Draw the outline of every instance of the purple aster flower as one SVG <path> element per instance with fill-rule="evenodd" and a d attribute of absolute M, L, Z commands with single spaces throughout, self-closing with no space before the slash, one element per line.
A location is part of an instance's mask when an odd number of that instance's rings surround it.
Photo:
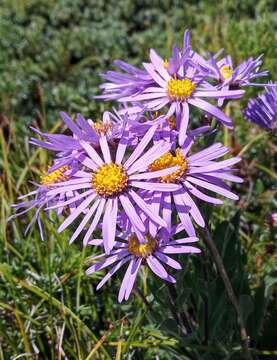
<path fill-rule="evenodd" d="M 260 67 L 262 64 L 262 59 L 263 55 L 260 55 L 258 58 L 254 59 L 251 57 L 239 65 L 235 68 L 234 68 L 232 59 L 229 55 L 216 62 L 215 58 L 211 56 L 209 70 L 211 71 L 210 76 L 218 81 L 221 87 L 226 88 L 230 86 L 236 87 L 236 88 L 244 86 L 255 85 L 260 85 L 254 83 L 254 84 L 250 82 L 251 80 L 259 77 L 263 77 L 268 75 L 268 71 L 259 71 Z"/>
<path fill-rule="evenodd" d="M 236 67 L 233 66 L 233 62 L 231 57 L 229 55 L 216 62 L 215 57 L 211 57 L 208 66 L 206 63 L 206 68 L 209 73 L 208 77 L 209 76 L 217 81 L 217 87 L 223 90 L 234 89 L 238 89 L 245 86 L 275 86 L 277 85 L 266 84 L 252 83 L 251 80 L 268 75 L 268 70 L 260 71 L 260 67 L 262 64 L 262 59 L 263 55 L 261 55 L 255 59 L 251 57 Z M 217 105 L 222 106 L 225 98 L 220 98 Z M 210 84 L 206 83 L 209 88 Z"/>
<path fill-rule="evenodd" d="M 150 53 L 151 63 L 143 63 L 144 67 L 155 82 L 155 86 L 149 86 L 140 94 L 121 98 L 120 101 L 125 102 L 136 102 L 141 101 L 147 111 L 157 111 L 169 105 L 166 118 L 170 117 L 174 114 L 176 114 L 177 123 L 179 127 L 179 144 L 183 145 L 189 120 L 189 105 L 196 107 L 217 118 L 221 123 L 232 129 L 232 121 L 227 115 L 215 106 L 201 98 L 212 98 L 217 99 L 222 98 L 226 98 L 230 99 L 239 98 L 244 94 L 244 90 L 219 90 L 212 86 L 207 87 L 203 87 L 204 76 L 192 62 L 188 54 L 181 61 L 177 55 L 173 59 L 175 62 L 174 70 L 176 71 L 173 76 L 164 63 L 161 57 L 151 48 Z"/>
<path fill-rule="evenodd" d="M 90 258 L 90 260 L 101 260 L 87 269 L 86 273 L 89 275 L 112 265 L 114 265 L 106 274 L 98 285 L 97 290 L 101 288 L 123 265 L 128 264 L 119 292 L 118 301 L 128 300 L 132 290 L 140 267 L 144 265 L 149 267 L 153 273 L 163 280 L 173 283 L 176 282 L 175 278 L 166 271 L 165 265 L 170 268 L 177 270 L 182 268 L 180 263 L 175 260 L 169 255 L 178 254 L 186 254 L 201 253 L 200 249 L 190 245 L 199 240 L 195 237 L 191 237 L 181 238 L 177 240 L 169 240 L 183 229 L 180 225 L 176 227 L 169 234 L 161 230 L 156 232 L 155 236 L 148 234 L 143 234 L 138 231 L 123 231 L 117 234 L 119 239 L 114 243 L 114 248 L 108 256 L 104 253 Z M 89 241 L 89 245 L 103 246 L 103 241 L 100 239 Z"/>
<path fill-rule="evenodd" d="M 175 208 L 180 220 L 188 234 L 195 237 L 195 230 L 191 220 L 190 215 L 200 227 L 205 227 L 205 222 L 196 202 L 198 200 L 204 201 L 215 205 L 222 204 L 222 200 L 214 197 L 206 193 L 208 191 L 224 196 L 233 200 L 238 200 L 238 196 L 230 191 L 229 187 L 223 181 L 239 182 L 243 181 L 240 177 L 233 175 L 232 165 L 238 163 L 241 159 L 236 157 L 221 161 L 213 161 L 227 154 L 229 150 L 221 144 L 217 143 L 195 154 L 187 156 L 193 142 L 189 137 L 181 148 L 176 149 L 175 153 L 169 152 L 165 154 L 150 165 L 148 169 L 155 172 L 178 164 L 180 168 L 175 172 L 158 179 L 159 183 L 173 183 L 181 185 L 180 189 L 171 193 L 161 192 L 157 190 L 151 190 L 148 196 L 150 202 L 155 203 L 157 208 L 156 212 L 161 212 L 163 218 L 166 222 L 168 231 L 170 231 L 172 224 L 172 214 Z"/>
<path fill-rule="evenodd" d="M 41 215 L 41 211 L 47 210 L 48 207 L 62 203 L 66 200 L 70 202 L 69 208 L 71 212 L 72 212 L 81 196 L 76 196 L 75 192 L 70 190 L 69 191 L 61 192 L 57 195 L 53 195 L 49 194 L 49 190 L 52 190 L 55 185 L 63 181 L 73 178 L 72 171 L 69 166 L 64 166 L 53 171 L 41 176 L 41 182 L 39 183 L 32 182 L 32 184 L 36 186 L 36 189 L 31 191 L 27 194 L 18 197 L 19 200 L 32 197 L 32 199 L 28 200 L 22 202 L 17 204 L 13 204 L 12 207 L 17 211 L 21 209 L 25 209 L 9 217 L 8 221 L 12 220 L 35 209 L 35 213 L 33 217 L 28 225 L 25 230 L 24 235 L 29 231 L 34 223 L 37 222 L 39 228 L 41 239 L 44 240 L 44 235 L 43 226 L 40 215 Z M 57 212 L 57 215 L 61 215 L 62 212 L 66 205 L 60 206 Z M 72 197 L 75 201 L 71 201 Z"/>
<path fill-rule="evenodd" d="M 265 92 L 254 99 L 250 99 L 247 107 L 243 112 L 243 113 L 249 122 L 252 122 L 267 130 L 272 131 L 277 128 L 277 87 L 272 87 L 270 88 L 266 88 Z M 277 86 L 277 83 L 274 84 Z M 269 84 L 272 85 L 272 83 Z"/>
<path fill-rule="evenodd" d="M 121 116 L 117 113 L 108 112 L 104 112 L 102 121 L 94 121 L 90 119 L 86 120 L 81 114 L 77 114 L 76 121 L 75 123 L 70 116 L 63 112 L 60 113 L 61 116 L 65 124 L 72 133 L 71 135 L 44 133 L 35 128 L 31 129 L 45 140 L 40 140 L 35 138 L 31 138 L 30 143 L 35 145 L 57 153 L 57 158 L 54 165 L 50 170 L 55 170 L 60 167 L 68 165 L 72 167 L 84 152 L 83 148 L 80 143 L 80 140 L 87 141 L 95 147 L 99 147 L 99 140 L 102 135 L 105 135 L 110 142 L 120 138 L 127 119 L 127 115 Z"/>
<path fill-rule="evenodd" d="M 148 116 L 142 115 L 138 116 L 136 120 L 135 119 L 130 127 L 133 134 L 137 134 L 135 135 L 140 139 L 148 129 L 154 125 L 157 125 L 157 129 L 153 138 L 154 141 L 164 140 L 171 143 L 171 149 L 175 150 L 177 146 L 178 140 L 179 131 L 177 130 L 178 126 L 178 121 L 174 115 L 169 118 L 165 118 L 165 116 L 160 114 L 157 111 L 155 114 L 151 112 Z M 184 139 L 190 138 L 192 140 L 196 137 L 202 135 L 207 132 L 212 131 L 210 126 L 203 126 L 198 128 L 187 130 L 186 134 L 184 137 Z"/>
<path fill-rule="evenodd" d="M 121 98 L 123 96 L 128 96 L 139 93 L 144 90 L 147 86 L 151 86 L 153 84 L 153 80 L 151 76 L 145 71 L 119 60 L 114 61 L 114 65 L 122 71 L 109 71 L 101 75 L 103 79 L 108 81 L 100 86 L 104 93 L 104 95 L 100 95 L 95 97 L 95 98 L 107 100 L 112 100 Z"/>
<path fill-rule="evenodd" d="M 86 191 L 86 196 L 80 204 L 72 213 L 61 225 L 58 230 L 61 232 L 66 228 L 86 209 L 86 214 L 72 236 L 70 242 L 74 241 L 82 231 L 86 228 L 85 235 L 83 241 L 86 245 L 97 226 L 103 213 L 103 222 L 102 227 L 105 251 L 108 253 L 114 246 L 117 216 L 121 212 L 125 213 L 134 228 L 142 232 L 145 232 L 145 227 L 140 217 L 136 211 L 134 204 L 140 208 L 154 222 L 162 226 L 166 225 L 164 221 L 157 215 L 152 212 L 150 208 L 134 189 L 152 189 L 154 185 L 157 190 L 169 192 L 179 189 L 179 185 L 175 184 L 159 184 L 152 182 L 155 178 L 167 175 L 179 168 L 174 166 L 172 169 L 166 169 L 156 172 L 149 172 L 146 167 L 170 149 L 170 144 L 163 141 L 155 144 L 146 151 L 146 148 L 152 139 L 156 129 L 155 125 L 149 129 L 136 148 L 132 151 L 127 160 L 123 160 L 128 145 L 129 131 L 125 131 L 117 147 L 116 153 L 112 155 L 105 135 L 101 136 L 99 142 L 103 157 L 103 159 L 89 143 L 84 141 L 79 141 L 85 152 L 84 158 L 78 160 L 84 165 L 84 170 L 79 172 L 75 179 L 58 184 L 58 188 L 55 187 L 49 194 L 54 196 L 67 191 Z M 52 208 L 67 205 L 69 201 L 56 205 Z M 89 222 L 89 226 L 85 228 Z"/>

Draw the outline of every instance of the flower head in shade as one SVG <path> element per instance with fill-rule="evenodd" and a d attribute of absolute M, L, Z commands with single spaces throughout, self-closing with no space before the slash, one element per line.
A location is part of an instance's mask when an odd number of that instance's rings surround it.
<path fill-rule="evenodd" d="M 50 195 L 48 190 L 52 190 L 54 185 L 61 182 L 69 180 L 71 178 L 73 178 L 71 174 L 71 170 L 69 166 L 63 166 L 53 171 L 49 172 L 42 176 L 40 183 L 33 183 L 36 187 L 36 189 L 18 198 L 20 200 L 28 198 L 30 199 L 17 204 L 13 204 L 12 207 L 17 211 L 21 209 L 20 211 L 10 217 L 9 217 L 8 221 L 12 220 L 22 215 L 27 213 L 32 210 L 35 210 L 35 214 L 28 225 L 25 230 L 25 236 L 35 222 L 37 222 L 42 240 L 44 239 L 44 235 L 43 226 L 40 215 L 42 211 L 46 210 L 50 206 L 56 205 L 62 202 L 68 201 L 70 211 L 72 211 L 76 205 L 78 198 L 75 197 L 74 191 L 70 191 L 62 192 L 58 195 Z M 61 215 L 63 210 L 66 205 L 59 207 L 56 215 Z M 74 196 L 74 201 L 69 200 Z"/>
<path fill-rule="evenodd" d="M 85 228 L 84 244 L 87 244 L 103 215 L 102 229 L 105 249 L 107 253 L 113 248 L 115 240 L 115 235 L 117 219 L 118 214 L 123 212 L 127 216 L 133 227 L 142 232 L 145 232 L 145 227 L 135 208 L 134 204 L 153 221 L 161 226 L 165 226 L 165 222 L 157 215 L 152 213 L 151 209 L 145 202 L 142 197 L 138 195 L 136 189 L 152 189 L 154 186 L 161 191 L 173 191 L 179 188 L 179 185 L 173 184 L 159 184 L 152 182 L 155 178 L 166 175 L 176 170 L 176 167 L 156 172 L 150 172 L 146 169 L 150 164 L 165 153 L 170 149 L 170 144 L 163 141 L 155 144 L 147 150 L 145 150 L 152 139 L 155 132 L 156 128 L 152 127 L 147 132 L 138 145 L 131 153 L 127 159 L 124 159 L 128 144 L 129 133 L 126 129 L 117 147 L 116 151 L 112 154 L 105 135 L 101 136 L 99 142 L 103 158 L 98 153 L 88 142 L 79 141 L 85 152 L 83 157 L 79 159 L 84 168 L 74 175 L 76 179 L 57 184 L 60 185 L 48 193 L 53 196 L 56 196 L 67 191 L 72 191 L 85 192 L 86 195 L 81 203 L 59 227 L 59 231 L 63 231 L 67 227 L 85 211 L 86 213 L 81 222 L 71 237 L 70 242 L 74 241 Z M 54 206 L 54 208 L 66 205 L 67 202 Z"/>
<path fill-rule="evenodd" d="M 182 231 L 182 226 L 172 229 L 170 234 L 161 230 L 156 232 L 155 236 L 150 235 L 149 233 L 143 234 L 137 231 L 127 230 L 123 231 L 119 234 L 113 250 L 109 255 L 103 254 L 93 257 L 89 260 L 101 260 L 87 269 L 86 274 L 91 274 L 112 265 L 97 287 L 99 290 L 123 265 L 128 264 L 119 292 L 118 299 L 121 303 L 123 299 L 128 300 L 134 285 L 140 267 L 144 265 L 149 267 L 153 273 L 163 280 L 173 283 L 176 282 L 175 278 L 169 274 L 165 267 L 178 270 L 182 268 L 180 263 L 175 260 L 169 255 L 178 254 L 185 254 L 200 253 L 200 249 L 190 245 L 198 240 L 196 237 L 181 238 L 177 240 L 170 240 L 170 238 Z M 92 240 L 89 245 L 103 246 L 102 240 Z"/>
<path fill-rule="evenodd" d="M 149 201 L 156 204 L 156 213 L 162 212 L 162 218 L 166 221 L 168 231 L 170 231 L 172 224 L 172 215 L 175 208 L 180 220 L 188 234 L 195 237 L 195 231 L 190 215 L 200 227 L 205 227 L 205 221 L 197 205 L 197 201 L 199 200 L 214 204 L 222 204 L 222 200 L 212 196 L 208 193 L 215 193 L 224 196 L 233 200 L 237 200 L 238 196 L 231 191 L 224 181 L 238 182 L 242 182 L 241 178 L 232 174 L 233 171 L 232 166 L 241 160 L 236 157 L 221 161 L 214 161 L 230 151 L 221 144 L 217 143 L 197 153 L 190 155 L 188 153 L 193 143 L 189 138 L 181 148 L 177 148 L 175 152 L 168 152 L 155 161 L 149 166 L 149 170 L 156 172 L 164 168 L 171 167 L 178 164 L 179 169 L 175 172 L 157 179 L 159 183 L 173 183 L 181 185 L 180 189 L 171 193 L 161 192 L 153 190 L 149 195 Z"/>
<path fill-rule="evenodd" d="M 266 88 L 265 92 L 254 99 L 250 99 L 247 107 L 243 112 L 244 116 L 246 117 L 249 122 L 252 122 L 267 130 L 271 131 L 277 128 L 277 83 L 275 83 L 276 87 Z M 269 84 L 272 85 L 272 83 Z"/>
<path fill-rule="evenodd" d="M 205 77 L 199 69 L 192 61 L 188 52 L 180 59 L 178 53 L 173 57 L 172 63 L 174 63 L 174 75 L 169 70 L 169 66 L 165 67 L 163 59 L 152 49 L 150 51 L 150 63 L 143 63 L 144 67 L 152 78 L 155 84 L 147 87 L 141 94 L 124 97 L 119 100 L 125 102 L 136 103 L 142 100 L 142 104 L 147 111 L 157 111 L 167 107 L 166 118 L 170 118 L 174 113 L 176 116 L 177 130 L 179 130 L 179 144 L 183 145 L 189 120 L 189 106 L 193 106 L 206 112 L 217 118 L 223 124 L 228 127 L 232 128 L 232 122 L 229 117 L 215 106 L 202 98 L 211 98 L 215 99 L 224 98 L 232 99 L 241 97 L 245 92 L 242 90 L 219 90 L 213 86 L 203 87 Z M 131 106 L 128 111 L 133 111 Z"/>

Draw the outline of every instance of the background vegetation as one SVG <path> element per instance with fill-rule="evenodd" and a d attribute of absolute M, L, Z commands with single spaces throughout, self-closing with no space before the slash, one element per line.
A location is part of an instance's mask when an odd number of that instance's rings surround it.
<path fill-rule="evenodd" d="M 180 259 L 184 266 L 184 271 L 180 272 L 176 288 L 169 288 L 146 272 L 128 303 L 121 305 L 117 303 L 117 292 L 120 281 L 119 277 L 99 292 L 95 291 L 99 273 L 89 278 L 84 275 L 85 260 L 94 250 L 81 248 L 80 242 L 68 247 L 68 233 L 56 234 L 56 224 L 46 223 L 48 237 L 42 243 L 35 228 L 25 239 L 22 234 L 28 218 L 18 220 L 12 224 L 7 224 L 6 219 L 11 213 L 10 204 L 29 189 L 28 179 L 37 179 L 49 162 L 46 152 L 29 147 L 30 123 L 45 131 L 64 130 L 59 117 L 59 111 L 78 112 L 93 118 L 112 105 L 92 100 L 101 81 L 99 74 L 111 68 L 113 60 L 120 58 L 137 65 L 146 59 L 149 47 L 154 47 L 166 58 L 173 41 L 181 41 L 184 28 L 191 28 L 193 47 L 203 54 L 207 51 L 215 52 L 223 46 L 237 64 L 248 57 L 264 53 L 264 65 L 276 79 L 276 49 L 277 9 L 275 0 L 176 1 L 118 0 L 1 0 L 0 5 L 0 65 L 1 177 L 0 190 L 1 200 L 0 267 L 0 359 L 202 359 L 241 359 L 240 334 L 235 311 L 229 301 L 211 255 L 202 238 L 203 256 Z M 277 357 L 276 334 L 277 309 L 274 286 L 277 280 L 275 230 L 268 220 L 274 209 L 274 186 L 276 182 L 273 159 L 276 148 L 273 135 L 264 132 L 244 120 L 239 109 L 247 105 L 244 100 L 232 104 L 228 109 L 235 122 L 236 131 L 219 134 L 219 138 L 232 148 L 233 153 L 242 155 L 241 175 L 245 177 L 245 183 L 235 189 L 242 199 L 236 204 L 226 202 L 226 206 L 214 209 L 205 207 L 213 236 L 233 285 L 247 329 L 253 359 L 273 359 Z M 255 96 L 257 89 L 249 89 L 248 96 Z"/>

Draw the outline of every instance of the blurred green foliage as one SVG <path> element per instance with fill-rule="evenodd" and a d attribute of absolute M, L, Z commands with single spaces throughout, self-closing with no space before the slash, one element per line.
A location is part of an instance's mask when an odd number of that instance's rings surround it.
<path fill-rule="evenodd" d="M 44 151 L 31 148 L 28 143 L 29 130 L 26 125 L 33 123 L 48 131 L 63 130 L 58 113 L 62 110 L 72 113 L 79 112 L 92 118 L 97 117 L 112 104 L 93 101 L 101 81 L 99 74 L 111 68 L 114 60 L 119 58 L 137 65 L 147 59 L 149 47 L 155 47 L 162 56 L 167 57 L 172 43 L 181 41 L 184 28 L 192 29 L 192 46 L 202 54 L 215 52 L 223 46 L 237 64 L 248 57 L 264 53 L 264 65 L 276 79 L 277 67 L 276 56 L 277 5 L 275 0 L 176 1 L 140 0 L 1 0 L 0 5 L 0 66 L 1 176 L 0 191 L 1 201 L 0 246 L 0 360 L 18 357 L 40 359 L 154 359 L 199 359 L 203 360 L 241 359 L 239 332 L 235 313 L 229 301 L 210 254 L 202 238 L 203 256 L 180 259 L 185 268 L 178 276 L 177 290 L 169 288 L 145 272 L 139 282 L 140 294 L 137 290 L 126 305 L 118 305 L 116 298 L 121 275 L 99 292 L 94 291 L 100 275 L 95 273 L 90 279 L 84 275 L 85 258 L 92 254 L 92 249 L 82 250 L 80 244 L 68 245 L 68 233 L 56 234 L 55 224 L 47 222 L 47 240 L 42 244 L 35 228 L 25 239 L 22 234 L 29 217 L 7 225 L 6 218 L 11 213 L 10 206 L 17 196 L 29 190 L 28 179 L 36 179 L 49 163 L 48 155 Z M 243 160 L 239 169 L 246 182 L 235 188 L 241 199 L 236 205 L 230 202 L 219 208 L 204 207 L 215 240 L 237 296 L 250 338 L 250 345 L 253 359 L 276 359 L 276 336 L 274 332 L 277 316 L 274 286 L 277 280 L 275 231 L 266 221 L 276 206 L 274 199 L 276 180 L 273 160 L 276 149 L 274 135 L 264 133 L 243 119 L 240 110 L 246 101 L 232 103 L 229 110 L 236 126 L 235 132 L 218 133 L 218 138 L 231 147 L 234 154 L 241 153 Z M 246 98 L 257 93 L 258 89 L 248 89 Z"/>

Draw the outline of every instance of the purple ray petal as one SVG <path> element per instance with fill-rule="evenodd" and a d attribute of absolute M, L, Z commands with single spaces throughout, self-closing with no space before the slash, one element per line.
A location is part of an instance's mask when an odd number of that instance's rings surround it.
<path fill-rule="evenodd" d="M 138 214 L 137 214 L 135 209 L 128 197 L 125 195 L 120 195 L 119 198 L 123 208 L 134 227 L 136 227 L 139 231 L 144 232 L 145 232 L 145 227 Z"/>
<path fill-rule="evenodd" d="M 100 156 L 99 156 L 95 150 L 89 143 L 82 140 L 81 139 L 80 144 L 85 150 L 89 156 L 98 166 L 102 166 L 104 163 Z"/>
<path fill-rule="evenodd" d="M 191 207 L 190 212 L 193 218 L 200 227 L 204 227 L 205 226 L 205 222 L 197 206 L 193 200 L 188 193 L 189 192 L 186 192 L 182 193 L 181 197 L 185 205 L 189 206 Z"/>
<path fill-rule="evenodd" d="M 237 195 L 221 187 L 210 183 L 196 178 L 194 177 L 189 176 L 185 179 L 190 182 L 204 188 L 217 193 L 233 200 L 238 200 L 239 198 Z"/>
<path fill-rule="evenodd" d="M 128 170 L 128 174 L 130 175 L 134 173 L 143 169 L 146 169 L 150 164 L 170 150 L 171 146 L 171 144 L 167 142 L 163 141 L 159 141 L 143 155 L 140 159 L 136 160 Z"/>
<path fill-rule="evenodd" d="M 168 245 L 159 250 L 163 253 L 168 254 L 173 254 L 190 253 L 199 253 L 202 251 L 198 248 L 190 246 L 176 245 Z"/>
<path fill-rule="evenodd" d="M 97 263 L 93 265 L 86 270 L 86 274 L 88 275 L 100 270 L 104 269 L 105 267 L 109 266 L 115 262 L 129 255 L 128 251 L 124 250 L 120 250 L 117 254 L 108 256 L 104 260 Z"/>
<path fill-rule="evenodd" d="M 125 154 L 126 149 L 128 144 L 128 140 L 130 135 L 129 131 L 128 131 L 125 129 L 123 133 L 117 148 L 116 156 L 116 160 L 115 163 L 117 164 L 121 164 Z"/>
<path fill-rule="evenodd" d="M 165 80 L 159 75 L 158 74 L 154 69 L 153 65 L 148 63 L 143 63 L 143 65 L 146 70 L 149 74 L 154 80 L 157 84 L 159 84 L 162 88 L 166 88 L 167 84 Z"/>
<path fill-rule="evenodd" d="M 166 223 L 168 232 L 172 231 L 171 230 L 172 222 L 172 211 L 171 198 L 171 194 L 169 193 L 163 193 L 163 200 L 162 205 L 163 203 L 162 210 L 162 216 Z"/>
<path fill-rule="evenodd" d="M 119 270 L 126 262 L 130 261 L 131 257 L 132 256 L 127 256 L 121 260 L 112 268 L 108 271 L 108 272 L 103 278 L 98 285 L 97 284 L 96 290 L 98 290 L 111 278 L 113 274 Z"/>
<path fill-rule="evenodd" d="M 233 128 L 232 120 L 223 112 L 213 105 L 203 100 L 199 99 L 192 99 L 192 98 L 187 101 L 190 103 L 190 104 L 203 110 L 209 113 L 214 116 L 227 127 L 229 128 Z"/>
<path fill-rule="evenodd" d="M 83 239 L 83 244 L 85 247 L 88 243 L 90 237 L 93 232 L 97 226 L 99 222 L 101 216 L 105 205 L 106 203 L 106 199 L 102 198 L 99 203 L 96 213 L 93 220 L 86 233 Z"/>
<path fill-rule="evenodd" d="M 162 78 L 166 81 L 170 80 L 170 76 L 164 66 L 162 58 L 158 55 L 154 49 L 150 49 L 150 57 L 151 61 L 154 66 L 156 70 Z"/>
<path fill-rule="evenodd" d="M 225 98 L 236 99 L 242 97 L 245 93 L 245 91 L 243 90 L 217 90 L 219 91 L 212 90 L 204 91 L 200 90 L 193 93 L 193 96 L 198 97 L 204 97 L 221 98 Z"/>
<path fill-rule="evenodd" d="M 52 206 L 46 207 L 45 210 L 55 209 L 60 207 L 64 207 L 77 201 L 88 195 L 92 194 L 95 191 L 91 189 L 92 190 L 87 190 L 87 191 L 70 198 L 70 199 L 59 203 Z"/>
<path fill-rule="evenodd" d="M 221 200 L 207 195 L 196 188 L 191 184 L 187 181 L 184 182 L 184 183 L 187 188 L 191 194 L 192 194 L 202 200 L 216 205 L 223 204 L 223 201 Z"/>
<path fill-rule="evenodd" d="M 166 255 L 158 251 L 156 251 L 155 254 L 156 257 L 161 261 L 171 267 L 177 270 L 183 269 L 180 263 Z"/>
<path fill-rule="evenodd" d="M 179 169 L 180 169 L 180 166 L 175 166 L 161 170 L 151 172 L 136 174 L 130 176 L 129 179 L 130 180 L 138 180 L 143 179 L 145 180 L 150 179 L 157 178 L 161 177 L 166 176 L 173 173 Z"/>
<path fill-rule="evenodd" d="M 180 189 L 182 187 L 178 184 L 168 183 L 157 183 L 134 181 L 132 181 L 130 182 L 131 186 L 147 190 L 158 191 L 162 191 L 167 192 L 176 191 Z"/>
<path fill-rule="evenodd" d="M 200 173 L 209 172 L 226 168 L 227 167 L 231 166 L 241 161 L 241 158 L 236 157 L 226 160 L 217 162 L 206 166 L 189 169 L 187 173 L 190 174 Z"/>
<path fill-rule="evenodd" d="M 105 212 L 103 219 L 103 234 L 104 246 L 106 254 L 109 254 L 110 251 L 113 247 L 115 242 L 116 222 L 118 210 L 118 199 L 116 198 L 114 199 L 109 199 L 107 200 L 107 204 Z"/>
<path fill-rule="evenodd" d="M 189 107 L 186 101 L 185 103 L 182 103 L 183 110 L 182 111 L 180 124 L 179 135 L 179 144 L 181 147 L 184 143 L 186 136 L 188 123 L 189 121 Z"/>
<path fill-rule="evenodd" d="M 134 201 L 140 208 L 151 220 L 164 227 L 166 227 L 166 223 L 161 217 L 154 213 L 149 205 L 147 205 L 145 201 L 136 193 L 132 190 L 129 191 L 130 195 L 133 199 Z"/>
<path fill-rule="evenodd" d="M 137 273 L 139 269 L 142 259 L 140 258 L 133 258 L 130 262 L 123 279 L 120 289 L 118 297 L 118 301 L 121 302 L 125 297 L 126 301 L 128 297 L 127 295 L 130 295 L 132 289 L 136 278 Z"/>
<path fill-rule="evenodd" d="M 60 226 L 58 229 L 58 232 L 61 232 L 71 224 L 89 205 L 95 198 L 96 196 L 96 194 L 92 194 L 77 207 L 65 220 Z"/>
<path fill-rule="evenodd" d="M 128 159 L 125 163 L 124 166 L 128 169 L 138 158 L 143 152 L 144 150 L 151 140 L 155 132 L 157 127 L 156 126 L 152 126 L 146 133 L 139 144 Z"/>
<path fill-rule="evenodd" d="M 91 188 L 91 183 L 82 183 L 82 184 L 67 186 L 63 187 L 59 187 L 55 189 L 47 191 L 47 195 L 51 196 L 55 196 L 61 193 L 66 193 L 64 192 L 72 191 L 76 190 L 83 189 Z"/>
<path fill-rule="evenodd" d="M 175 283 L 176 281 L 173 277 L 169 275 L 163 266 L 154 256 L 151 255 L 146 258 L 146 260 L 148 265 L 153 272 L 160 278 L 169 282 Z"/>
<path fill-rule="evenodd" d="M 111 156 L 106 136 L 105 137 L 104 135 L 100 137 L 99 142 L 103 156 L 105 162 L 109 164 L 111 161 Z"/>
<path fill-rule="evenodd" d="M 99 204 L 100 200 L 98 199 L 97 199 L 86 214 L 85 216 L 75 231 L 71 237 L 69 241 L 70 244 L 74 242 L 75 240 L 79 235 L 84 228 L 85 226 L 91 218 L 96 210 Z"/>

